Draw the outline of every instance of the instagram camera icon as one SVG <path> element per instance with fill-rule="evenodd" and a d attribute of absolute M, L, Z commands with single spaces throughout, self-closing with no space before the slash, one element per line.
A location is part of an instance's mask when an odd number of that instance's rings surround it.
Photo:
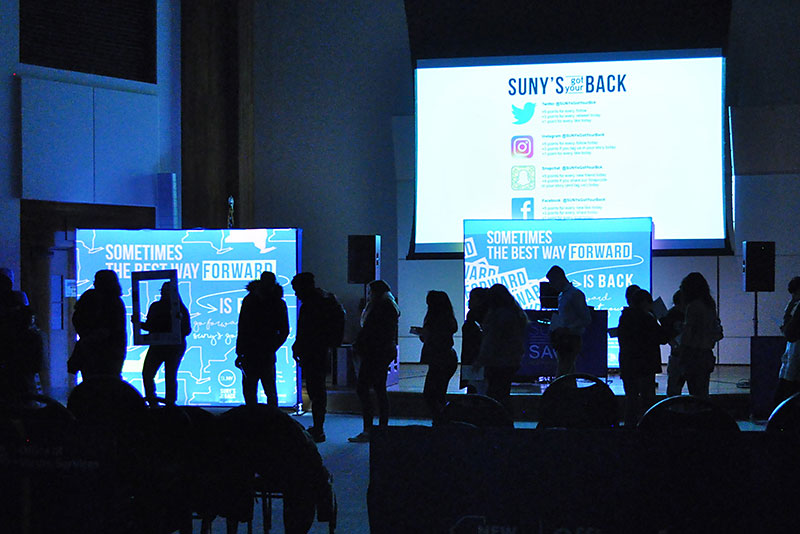
<path fill-rule="evenodd" d="M 532 158 L 534 150 L 533 138 L 530 136 L 514 136 L 511 140 L 511 151 L 513 157 L 522 158 Z"/>

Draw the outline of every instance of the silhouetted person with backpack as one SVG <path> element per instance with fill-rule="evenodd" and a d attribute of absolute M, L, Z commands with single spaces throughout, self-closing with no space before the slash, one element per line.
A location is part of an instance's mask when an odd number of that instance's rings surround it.
<path fill-rule="evenodd" d="M 93 376 L 110 376 L 120 378 L 127 348 L 127 327 L 125 306 L 121 298 L 121 289 L 117 275 L 113 270 L 101 270 L 96 272 L 94 280 L 94 287 L 83 293 L 76 304 L 72 319 L 73 324 L 80 337 L 68 362 L 68 371 L 73 374 L 80 371 L 84 380 Z"/>
<path fill-rule="evenodd" d="M 680 337 L 676 370 L 679 376 L 676 383 L 676 389 L 681 390 L 685 381 L 690 395 L 707 398 L 709 394 L 710 375 L 715 366 L 715 357 L 713 349 L 717 342 L 723 338 L 722 326 L 717 315 L 716 305 L 711 295 L 708 283 L 700 272 L 692 272 L 683 279 L 680 286 L 681 299 L 685 307 L 685 316 Z"/>
<path fill-rule="evenodd" d="M 277 407 L 278 399 L 276 380 L 276 351 L 282 346 L 289 334 L 289 327 L 287 306 L 283 298 L 283 288 L 277 284 L 274 272 L 263 272 L 258 280 L 251 281 L 247 285 L 248 295 L 243 299 L 239 317 L 236 350 L 237 355 L 236 364 L 242 371 L 243 376 L 242 380 L 245 403 L 249 405 L 258 403 L 257 396 L 258 381 L 261 381 L 269 405 Z"/>
<path fill-rule="evenodd" d="M 176 289 L 177 303 L 176 309 L 179 327 L 181 343 L 172 345 L 160 344 L 150 344 L 143 365 L 142 374 L 146 400 L 151 407 L 158 406 L 154 379 L 159 367 L 164 363 L 165 375 L 165 404 L 170 405 L 176 404 L 177 396 L 177 372 L 186 349 L 186 337 L 191 331 L 189 312 Z M 151 304 L 148 310 L 146 320 L 140 327 L 152 333 L 167 333 L 171 331 L 173 322 L 173 306 L 171 294 L 171 282 L 165 282 L 161 288 L 161 299 Z"/>
<path fill-rule="evenodd" d="M 294 358 L 301 367 L 312 409 L 313 425 L 308 430 L 315 442 L 324 442 L 326 438 L 324 431 L 324 425 L 327 403 L 326 377 L 329 366 L 329 353 L 341 344 L 343 338 L 345 319 L 345 311 L 334 295 L 316 287 L 314 275 L 309 272 L 302 272 L 293 277 L 292 284 L 296 296 L 301 302 L 298 315 L 296 339 L 292 347 Z"/>

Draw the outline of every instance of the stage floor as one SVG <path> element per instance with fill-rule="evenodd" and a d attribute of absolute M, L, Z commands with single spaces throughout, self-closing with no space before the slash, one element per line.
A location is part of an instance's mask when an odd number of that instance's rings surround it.
<path fill-rule="evenodd" d="M 739 421 L 750 421 L 750 366 L 717 366 L 711 376 L 710 389 L 711 398 Z M 405 363 L 400 365 L 399 382 L 389 387 L 390 402 L 392 416 L 407 418 L 425 418 L 429 414 L 421 395 L 424 385 L 427 366 L 420 364 Z M 539 399 L 544 388 L 537 384 L 523 383 L 512 385 L 512 403 L 514 407 L 514 416 L 516 421 L 536 421 Z M 356 414 L 360 412 L 360 404 L 354 390 L 354 385 L 347 387 L 329 385 L 328 410 L 334 413 L 347 413 Z M 618 398 L 622 410 L 624 395 L 622 380 L 615 371 L 609 374 L 607 383 Z M 657 400 L 665 399 L 667 376 L 665 370 L 656 377 L 658 383 Z M 459 372 L 449 382 L 448 395 L 466 394 L 465 390 L 459 388 Z M 308 400 L 304 393 L 303 406 L 308 406 Z M 688 395 L 688 390 L 684 387 L 683 393 Z"/>
<path fill-rule="evenodd" d="M 750 366 L 730 365 L 718 365 L 712 374 L 710 384 L 710 395 L 749 394 Z M 420 364 L 412 364 L 406 363 L 400 365 L 400 379 L 398 384 L 390 387 L 390 391 L 416 393 L 422 393 L 427 366 Z M 512 395 L 520 395 L 541 394 L 541 387 L 537 384 L 526 384 L 514 384 L 512 388 Z M 616 395 L 623 396 L 624 392 L 622 381 L 617 370 L 610 370 L 607 382 Z M 663 372 L 655 377 L 658 383 L 657 395 L 665 395 L 667 381 L 666 366 L 663 366 Z M 459 372 L 450 381 L 448 388 L 449 393 L 456 393 L 463 392 L 459 387 Z M 684 393 L 688 393 L 685 386 Z"/>

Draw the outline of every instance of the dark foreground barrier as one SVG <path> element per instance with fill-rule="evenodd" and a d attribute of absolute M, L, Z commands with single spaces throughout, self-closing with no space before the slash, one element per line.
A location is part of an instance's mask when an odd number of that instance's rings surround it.
<path fill-rule="evenodd" d="M 668 436 L 621 430 L 507 429 L 411 426 L 390 428 L 387 433 L 374 436 L 370 451 L 369 513 L 371 533 L 433 533 L 484 534 L 638 532 L 797 532 L 800 509 L 793 501 L 800 487 L 800 458 L 795 445 L 758 431 L 725 436 L 682 431 Z"/>

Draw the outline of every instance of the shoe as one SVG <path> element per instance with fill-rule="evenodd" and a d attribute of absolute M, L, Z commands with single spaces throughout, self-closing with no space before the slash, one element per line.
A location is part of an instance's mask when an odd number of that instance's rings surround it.
<path fill-rule="evenodd" d="M 319 430 L 313 426 L 307 427 L 307 431 L 311 436 L 314 442 L 317 443 L 326 442 L 326 436 L 324 431 Z"/>
<path fill-rule="evenodd" d="M 348 438 L 348 441 L 354 443 L 368 443 L 370 440 L 370 432 L 364 431 L 356 436 Z"/>

